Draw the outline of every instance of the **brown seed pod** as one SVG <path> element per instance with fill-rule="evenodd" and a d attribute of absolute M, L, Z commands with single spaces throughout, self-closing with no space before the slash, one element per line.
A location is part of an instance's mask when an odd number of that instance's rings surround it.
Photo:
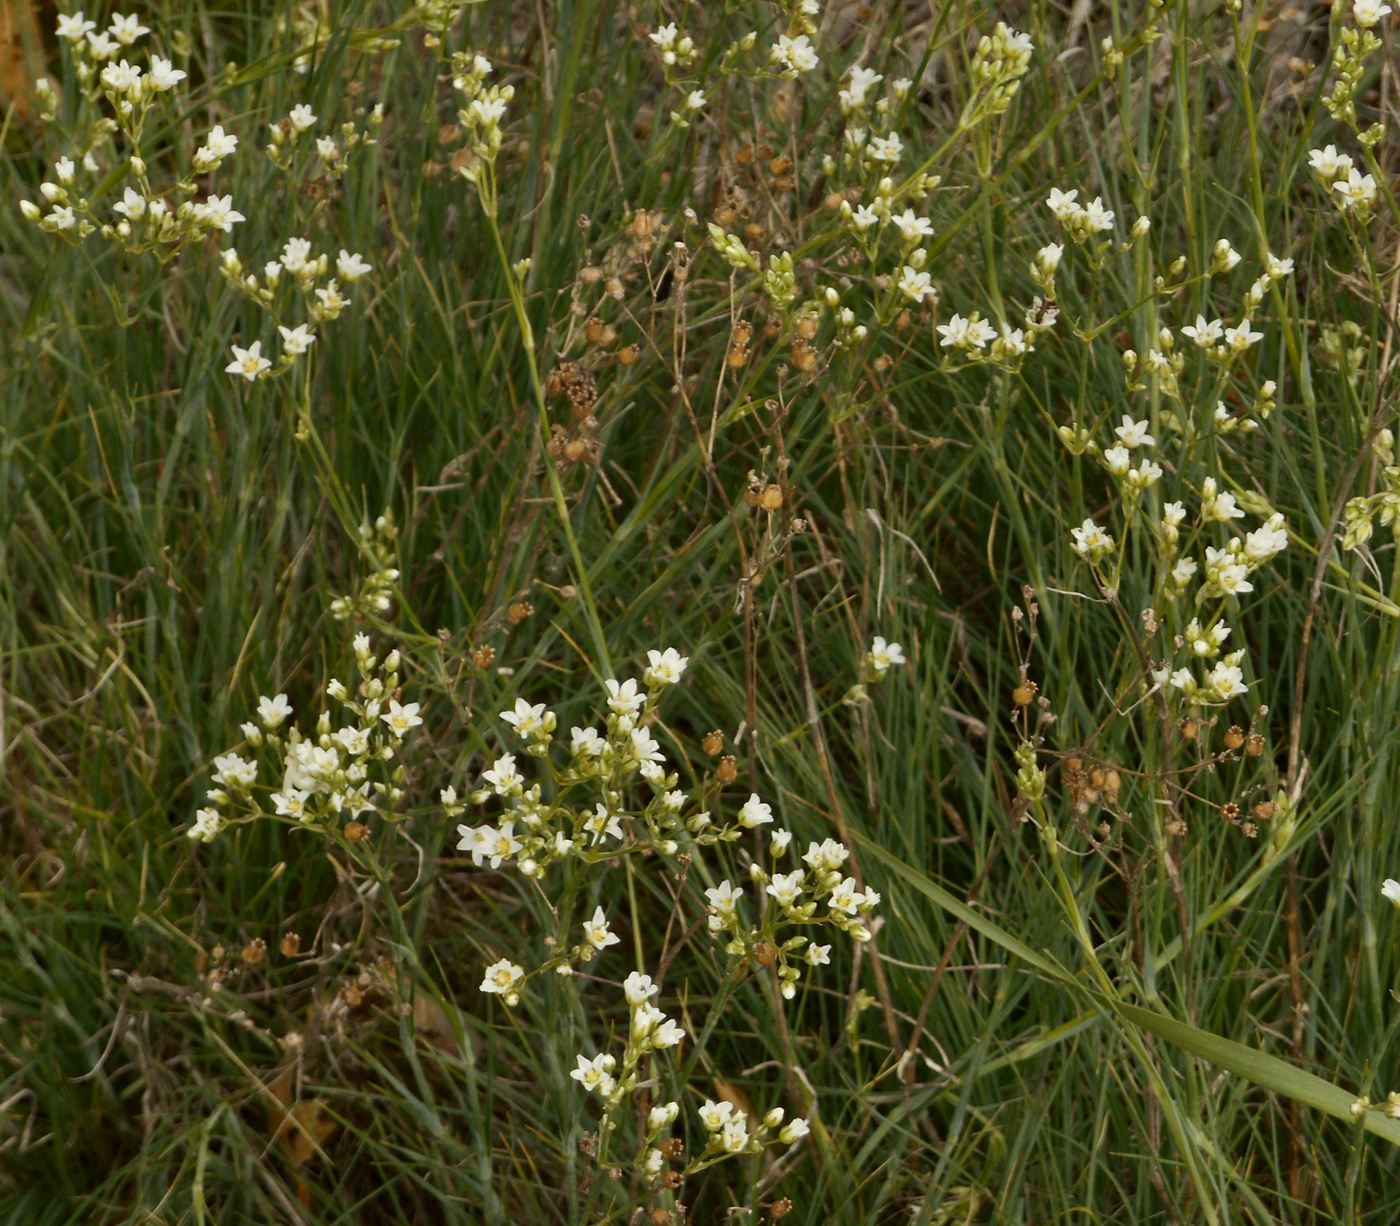
<path fill-rule="evenodd" d="M 733 755 L 726 755 L 720 759 L 716 769 L 716 777 L 720 784 L 726 786 L 733 783 L 737 777 L 737 762 Z"/>
<path fill-rule="evenodd" d="M 241 954 L 241 959 L 245 965 L 254 966 L 261 964 L 265 959 L 267 948 L 266 942 L 261 938 L 255 938 L 244 945 Z"/>
<path fill-rule="evenodd" d="M 290 958 L 298 955 L 301 948 L 301 938 L 297 932 L 288 932 L 283 935 L 279 944 L 279 950 L 282 956 Z"/>
<path fill-rule="evenodd" d="M 517 625 L 529 617 L 534 611 L 533 605 L 527 601 L 517 601 L 510 604 L 507 609 L 507 617 L 512 625 Z"/>
<path fill-rule="evenodd" d="M 353 844 L 362 844 L 370 837 L 370 829 L 366 824 L 352 820 L 345 825 L 344 834 L 347 840 Z"/>
<path fill-rule="evenodd" d="M 724 738 L 721 732 L 715 730 L 706 734 L 702 742 L 702 748 L 707 755 L 714 757 L 721 753 L 724 746 Z"/>
<path fill-rule="evenodd" d="M 1026 707 L 1034 700 L 1038 688 L 1036 683 L 1028 679 L 1024 679 L 1013 691 L 1012 696 L 1013 702 L 1020 707 Z"/>
<path fill-rule="evenodd" d="M 1224 735 L 1223 741 L 1226 748 L 1232 751 L 1240 749 L 1245 742 L 1245 733 L 1239 725 L 1231 725 Z"/>

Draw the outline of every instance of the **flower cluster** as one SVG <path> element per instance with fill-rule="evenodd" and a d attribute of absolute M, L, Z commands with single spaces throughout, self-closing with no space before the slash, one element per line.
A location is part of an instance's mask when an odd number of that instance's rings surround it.
<path fill-rule="evenodd" d="M 452 86 L 462 96 L 463 104 L 458 111 L 458 121 L 462 129 L 464 144 L 454 163 L 461 175 L 476 187 L 488 212 L 495 210 L 492 172 L 503 141 L 502 122 L 515 92 L 511 84 L 487 84 L 495 68 L 484 55 L 459 52 L 452 57 Z"/>
<path fill-rule="evenodd" d="M 670 648 L 650 651 L 643 679 L 606 680 L 604 712 L 594 724 L 570 727 L 567 745 L 556 738 L 557 718 L 545 705 L 518 698 L 513 709 L 500 714 L 527 755 L 540 763 L 539 779 L 527 779 L 514 752 L 502 752 L 481 774 L 468 799 L 472 805 L 500 804 L 502 813 L 494 822 L 458 825 L 459 849 L 470 854 L 475 864 L 497 868 L 508 862 L 532 880 L 542 878 L 552 865 L 566 861 L 589 865 L 632 853 L 674 856 L 681 850 L 734 842 L 747 830 L 772 819 L 766 806 L 746 805 L 729 822 L 717 822 L 701 797 L 687 797 L 651 729 L 650 716 L 661 693 L 681 680 L 689 660 Z M 442 792 L 442 802 L 451 817 L 465 811 L 454 786 Z M 646 790 L 642 797 L 633 797 L 639 784 Z"/>
<path fill-rule="evenodd" d="M 403 795 L 404 769 L 395 761 L 405 738 L 423 723 L 418 704 L 399 702 L 401 658 L 393 649 L 381 659 L 373 653 L 368 636 L 360 634 L 353 644 L 359 679 L 353 691 L 338 679 L 331 679 L 325 691 L 340 709 L 339 727 L 330 710 L 322 709 L 311 733 L 303 733 L 292 721 L 293 711 L 285 693 L 260 699 L 255 719 L 242 725 L 244 745 L 254 756 L 231 751 L 214 758 L 211 788 L 187 833 L 192 840 L 210 842 L 228 825 L 266 817 L 306 826 L 326 826 L 346 816 L 345 836 L 353 842 L 368 836 L 368 829 L 360 819 L 372 813 L 389 818 Z"/>
<path fill-rule="evenodd" d="M 1380 430 L 1373 445 L 1373 452 L 1381 468 L 1382 489 L 1370 496 L 1359 496 L 1349 499 L 1344 508 L 1344 529 L 1341 544 L 1343 549 L 1350 551 L 1358 549 L 1369 541 L 1377 524 L 1392 528 L 1400 516 L 1400 467 L 1396 463 L 1394 434 L 1389 428 Z"/>
<path fill-rule="evenodd" d="M 600 1128 L 604 1148 L 618 1128 L 623 1106 L 632 1098 L 651 1100 L 649 1090 L 655 1083 L 654 1062 L 659 1053 L 675 1048 L 686 1033 L 652 1003 L 659 990 L 649 975 L 633 971 L 622 987 L 630 1015 L 626 1043 L 620 1062 L 612 1053 L 578 1054 L 570 1077 L 601 1100 L 603 1112 Z M 759 1152 L 768 1145 L 792 1145 L 809 1133 L 807 1121 L 797 1117 L 785 1123 L 784 1109 L 775 1107 L 754 1123 L 730 1101 L 706 1100 L 698 1110 L 698 1118 L 707 1138 L 705 1148 L 685 1173 L 691 1173 L 729 1156 Z M 681 1111 L 679 1102 L 672 1100 L 649 1106 L 642 1117 L 636 1167 L 652 1180 L 662 1177 L 671 1159 L 680 1156 L 683 1148 L 669 1137 Z"/>
<path fill-rule="evenodd" d="M 748 924 L 740 913 L 740 901 L 745 891 L 725 879 L 705 891 L 709 906 L 708 925 L 712 933 L 729 937 L 724 949 L 732 958 L 755 961 L 760 965 L 775 965 L 783 998 L 793 999 L 803 966 L 814 967 L 829 963 L 831 946 L 819 944 L 801 932 L 784 938 L 783 931 L 795 927 L 831 927 L 860 943 L 870 939 L 869 919 L 882 898 L 876 890 L 863 890 L 844 870 L 850 851 L 829 837 L 820 843 L 810 842 L 800 865 L 785 873 L 769 872 L 756 863 L 750 866 L 750 876 L 762 899 L 760 923 Z M 739 816 L 742 824 L 755 825 L 772 821 L 767 806 L 752 795 Z M 791 842 L 791 833 L 781 828 L 770 835 L 769 850 L 775 863 L 787 855 Z"/>
<path fill-rule="evenodd" d="M 1336 206 L 1344 213 L 1353 215 L 1363 223 L 1368 219 L 1377 198 L 1377 184 L 1373 174 L 1362 172 L 1348 154 L 1339 152 L 1332 143 L 1321 148 L 1310 150 L 1309 166 Z"/>

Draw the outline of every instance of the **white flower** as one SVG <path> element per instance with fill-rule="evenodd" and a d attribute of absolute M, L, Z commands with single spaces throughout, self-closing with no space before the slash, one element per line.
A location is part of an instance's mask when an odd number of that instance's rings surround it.
<path fill-rule="evenodd" d="M 216 125 L 209 133 L 204 144 L 196 154 L 196 161 L 217 161 L 232 155 L 236 150 L 238 142 L 237 136 L 226 133 L 222 125 Z M 206 155 L 203 159 L 200 155 Z"/>
<path fill-rule="evenodd" d="M 904 664 L 906 660 L 902 646 L 897 642 L 887 642 L 883 636 L 876 635 L 873 639 L 866 659 L 869 666 L 876 675 L 882 677 L 891 666 Z"/>
<path fill-rule="evenodd" d="M 659 989 L 653 982 L 650 976 L 633 970 L 626 978 L 623 985 L 625 999 L 632 1008 L 637 1008 L 645 1005 L 648 1000 L 657 995 Z"/>
<path fill-rule="evenodd" d="M 287 117 L 289 124 L 296 133 L 305 132 L 316 124 L 317 117 L 308 104 L 298 104 L 291 109 Z"/>
<path fill-rule="evenodd" d="M 232 346 L 234 360 L 225 369 L 227 373 L 245 378 L 251 382 L 259 378 L 273 364 L 261 354 L 261 341 L 254 341 L 248 348 L 242 348 L 236 345 Z"/>
<path fill-rule="evenodd" d="M 108 59 L 117 53 L 120 46 L 107 31 L 91 32 L 86 33 L 89 54 L 93 59 L 100 61 Z"/>
<path fill-rule="evenodd" d="M 305 809 L 305 803 L 309 796 L 309 792 L 293 787 L 287 787 L 283 790 L 272 794 L 272 799 L 276 814 L 305 821 L 308 816 Z"/>
<path fill-rule="evenodd" d="M 147 78 L 152 88 L 158 92 L 164 92 L 172 88 L 187 77 L 187 72 L 174 68 L 172 62 L 159 56 L 152 56 Z"/>
<path fill-rule="evenodd" d="M 863 232 L 878 224 L 880 220 L 880 215 L 876 210 L 867 205 L 858 205 L 851 214 L 851 221 L 857 230 Z"/>
<path fill-rule="evenodd" d="M 1096 197 L 1083 209 L 1083 216 L 1088 230 L 1092 232 L 1101 232 L 1111 230 L 1113 225 L 1115 216 L 1114 212 L 1104 208 L 1100 197 Z"/>
<path fill-rule="evenodd" d="M 804 952 L 804 957 L 810 966 L 829 965 L 831 945 L 820 945 L 813 943 L 807 946 Z"/>
<path fill-rule="evenodd" d="M 718 886 L 705 889 L 705 893 L 711 907 L 721 916 L 729 916 L 734 914 L 738 900 L 744 893 L 742 888 L 736 888 L 725 878 Z"/>
<path fill-rule="evenodd" d="M 820 844 L 810 842 L 807 850 L 801 859 L 817 872 L 838 870 L 850 855 L 848 851 L 840 842 L 827 838 Z"/>
<path fill-rule="evenodd" d="M 1208 322 L 1203 315 L 1198 314 L 1194 325 L 1188 325 L 1181 328 L 1182 333 L 1202 349 L 1210 348 L 1220 341 L 1224 330 L 1223 321 L 1216 319 Z"/>
<path fill-rule="evenodd" d="M 310 332 L 307 325 L 303 323 L 291 328 L 279 325 L 279 332 L 283 339 L 283 347 L 286 354 L 293 356 L 298 356 L 304 354 L 315 340 L 315 334 Z"/>
<path fill-rule="evenodd" d="M 791 831 L 780 828 L 770 834 L 770 854 L 775 858 L 779 858 L 785 855 L 791 843 L 792 837 Z"/>
<path fill-rule="evenodd" d="M 1207 546 L 1204 570 L 1209 591 L 1227 596 L 1253 592 L 1253 585 L 1247 581 L 1248 567 L 1243 563 L 1237 561 L 1229 551 Z"/>
<path fill-rule="evenodd" d="M 648 1130 L 654 1133 L 670 1127 L 679 1116 L 679 1104 L 673 1101 L 662 1105 L 651 1108 L 648 1114 Z"/>
<path fill-rule="evenodd" d="M 917 245 L 922 239 L 933 236 L 933 228 L 929 218 L 917 216 L 912 209 L 907 209 L 901 214 L 893 217 L 892 221 L 900 231 L 902 238 L 911 245 Z"/>
<path fill-rule="evenodd" d="M 1222 702 L 1247 692 L 1247 688 L 1243 683 L 1243 674 L 1241 668 L 1222 659 L 1216 663 L 1206 679 L 1206 686 L 1215 698 Z"/>
<path fill-rule="evenodd" d="M 215 757 L 213 764 L 215 769 L 212 777 L 215 783 L 225 786 L 238 788 L 251 786 L 256 780 L 257 772 L 256 764 L 235 753 L 228 753 Z"/>
<path fill-rule="evenodd" d="M 780 1143 L 791 1144 L 809 1134 L 810 1128 L 806 1120 L 799 1117 L 790 1121 L 782 1130 L 779 1135 Z"/>
<path fill-rule="evenodd" d="M 1353 18 L 1360 27 L 1370 29 L 1391 12 L 1391 7 L 1380 0 L 1353 0 Z"/>
<path fill-rule="evenodd" d="M 522 738 L 528 738 L 541 733 L 547 734 L 552 726 L 552 715 L 542 703 L 532 705 L 523 698 L 518 698 L 512 711 L 500 712 L 500 719 L 511 725 Z"/>
<path fill-rule="evenodd" d="M 602 802 L 597 802 L 594 813 L 583 822 L 583 829 L 592 836 L 591 844 L 596 845 L 609 836 L 620 840 L 625 836 L 618 815 L 611 813 Z"/>
<path fill-rule="evenodd" d="M 1061 222 L 1066 222 L 1081 212 L 1080 206 L 1076 203 L 1079 191 L 1073 190 L 1066 192 L 1056 188 L 1051 190 L 1046 202 L 1053 215 Z"/>
<path fill-rule="evenodd" d="M 1333 189 L 1341 195 L 1341 207 L 1346 210 L 1369 205 L 1375 201 L 1377 193 L 1376 181 L 1371 174 L 1363 174 L 1354 168 L 1349 171 L 1345 179 L 1338 179 L 1333 185 Z"/>
<path fill-rule="evenodd" d="M 712 1100 L 706 1100 L 698 1110 L 698 1115 L 703 1127 L 709 1132 L 713 1133 L 719 1131 L 733 1117 L 735 1108 L 731 1102 L 727 1101 L 716 1102 Z"/>
<path fill-rule="evenodd" d="M 1246 318 L 1233 328 L 1227 328 L 1224 333 L 1225 343 L 1236 352 L 1243 352 L 1262 338 L 1263 334 L 1256 331 L 1251 331 L 1250 320 Z"/>
<path fill-rule="evenodd" d="M 1120 478 L 1126 475 L 1131 467 L 1131 454 L 1126 447 L 1116 446 L 1106 449 L 1103 453 L 1102 458 L 1106 469 L 1113 477 Z"/>
<path fill-rule="evenodd" d="M 58 14 L 56 33 L 58 37 L 73 43 L 82 41 L 89 32 L 96 29 L 96 23 L 85 18 L 83 10 L 79 10 L 70 15 Z"/>
<path fill-rule="evenodd" d="M 1266 267 L 1266 275 L 1273 280 L 1279 280 L 1291 274 L 1294 270 L 1294 262 L 1292 258 L 1280 258 L 1268 253 Z"/>
<path fill-rule="evenodd" d="M 577 1067 L 570 1072 L 570 1077 L 580 1083 L 586 1091 L 597 1091 L 603 1097 L 609 1096 L 615 1087 L 615 1081 L 610 1072 L 616 1066 L 613 1056 L 599 1053 L 590 1060 L 580 1054 L 576 1056 Z"/>
<path fill-rule="evenodd" d="M 111 34 L 122 46 L 131 46 L 139 37 L 150 32 L 148 28 L 140 24 L 137 15 L 124 16 L 114 12 L 111 17 L 109 28 Z"/>
<path fill-rule="evenodd" d="M 1114 542 L 1110 534 L 1101 529 L 1090 519 L 1086 519 L 1080 526 L 1071 530 L 1073 550 L 1088 560 L 1093 561 L 1112 550 Z"/>
<path fill-rule="evenodd" d="M 866 901 L 864 895 L 859 889 L 854 879 L 846 876 L 831 892 L 828 903 L 832 911 L 838 911 L 848 915 L 854 915 L 859 907 Z"/>
<path fill-rule="evenodd" d="M 342 248 L 337 255 L 336 266 L 338 275 L 347 282 L 354 282 L 369 274 L 372 270 L 372 266 L 357 253 L 351 253 Z"/>
<path fill-rule="evenodd" d="M 423 720 L 419 714 L 420 703 L 400 704 L 396 699 L 390 699 L 388 710 L 382 713 L 380 717 L 396 738 L 402 737 L 413 728 L 422 724 Z"/>
<path fill-rule="evenodd" d="M 329 164 L 334 162 L 339 154 L 338 146 L 333 138 L 327 136 L 317 138 L 315 144 L 318 158 Z"/>
<path fill-rule="evenodd" d="M 649 666 L 644 675 L 644 679 L 649 686 L 675 685 L 680 679 L 688 665 L 689 658 L 681 656 L 674 648 L 667 648 L 663 651 L 649 650 L 648 655 Z"/>
<path fill-rule="evenodd" d="M 481 778 L 500 796 L 505 796 L 522 785 L 523 780 L 516 770 L 514 755 L 507 753 L 496 759 L 491 768 L 482 772 Z"/>
<path fill-rule="evenodd" d="M 791 907 L 801 895 L 806 872 L 800 868 L 786 874 L 773 874 L 767 886 L 767 894 L 784 907 Z"/>
<path fill-rule="evenodd" d="M 1283 517 L 1276 513 L 1256 530 L 1247 534 L 1243 548 L 1243 554 L 1248 561 L 1255 564 L 1262 564 L 1284 550 L 1288 543 L 1288 536 Z"/>
<path fill-rule="evenodd" d="M 1311 150 L 1309 154 L 1309 164 L 1314 173 L 1325 179 L 1333 179 L 1345 175 L 1352 170 L 1354 163 L 1350 156 L 1343 153 L 1339 153 L 1334 145 L 1329 144 L 1323 148 Z"/>
<path fill-rule="evenodd" d="M 1400 881 L 1393 879 L 1387 878 L 1383 883 L 1381 892 L 1384 898 L 1396 905 L 1400 907 Z"/>
<path fill-rule="evenodd" d="M 737 1116 L 726 1121 L 718 1135 L 719 1145 L 727 1153 L 736 1154 L 741 1152 L 748 1146 L 749 1138 L 745 1117 Z"/>
<path fill-rule="evenodd" d="M 604 682 L 609 695 L 607 705 L 616 715 L 635 716 L 645 704 L 645 694 L 639 691 L 637 681 L 633 678 L 621 683 L 610 678 Z"/>
<path fill-rule="evenodd" d="M 129 186 L 123 190 L 123 200 L 113 205 L 113 212 L 132 221 L 138 220 L 144 216 L 147 210 L 147 200 L 138 192 Z"/>
<path fill-rule="evenodd" d="M 899 161 L 903 151 L 903 143 L 898 133 L 892 132 L 884 136 L 872 139 L 869 144 L 868 149 L 869 156 L 872 160 L 892 165 Z"/>
<path fill-rule="evenodd" d="M 279 693 L 274 698 L 260 697 L 257 706 L 258 720 L 269 730 L 274 730 L 282 725 L 293 713 L 286 693 Z"/>
<path fill-rule="evenodd" d="M 585 920 L 582 926 L 585 941 L 596 950 L 600 951 L 620 942 L 620 938 L 609 929 L 608 922 L 602 907 L 598 905 L 591 919 Z"/>
<path fill-rule="evenodd" d="M 223 821 L 217 810 L 207 807 L 197 810 L 194 822 L 186 832 L 189 839 L 208 843 L 213 840 L 222 827 Z"/>
<path fill-rule="evenodd" d="M 872 70 L 859 65 L 852 65 L 847 87 L 838 93 L 838 101 L 843 111 L 850 111 L 864 106 L 870 90 L 884 78 Z"/>
<path fill-rule="evenodd" d="M 1244 511 L 1238 507 L 1235 498 L 1232 493 L 1219 491 L 1215 477 L 1208 477 L 1203 480 L 1201 494 L 1202 498 L 1201 515 L 1202 522 L 1226 522 L 1244 517 Z"/>
<path fill-rule="evenodd" d="M 785 34 L 779 37 L 769 53 L 770 62 L 785 69 L 793 74 L 808 72 L 815 68 L 819 62 L 818 56 L 807 35 L 801 34 L 794 38 Z"/>
<path fill-rule="evenodd" d="M 524 968 L 506 959 L 501 959 L 486 968 L 480 990 L 485 993 L 503 995 L 509 997 L 514 995 L 516 987 L 524 978 Z"/>
<path fill-rule="evenodd" d="M 218 196 L 210 195 L 198 208 L 199 216 L 212 228 L 225 233 L 230 233 L 234 224 L 245 221 L 244 215 L 233 208 L 231 195 Z"/>
<path fill-rule="evenodd" d="M 904 264 L 900 279 L 897 286 L 900 292 L 915 303 L 921 303 L 923 299 L 933 293 L 930 274 Z"/>
<path fill-rule="evenodd" d="M 752 829 L 764 824 L 770 824 L 773 820 L 771 806 L 760 799 L 755 792 L 748 799 L 739 811 L 737 819 L 740 825 L 747 829 Z"/>
<path fill-rule="evenodd" d="M 591 726 L 584 728 L 574 726 L 571 730 L 570 752 L 576 757 L 599 757 L 605 749 L 607 744 L 604 738 L 598 734 L 595 728 Z"/>
<path fill-rule="evenodd" d="M 123 59 L 116 64 L 109 63 L 103 68 L 100 78 L 103 86 L 113 93 L 126 93 L 138 87 L 142 70 Z"/>
<path fill-rule="evenodd" d="M 942 347 L 954 347 L 960 349 L 982 349 L 996 334 L 994 329 L 986 321 L 975 318 L 967 319 L 955 313 L 946 324 L 938 325 L 936 330 L 943 338 L 940 343 Z"/>
<path fill-rule="evenodd" d="M 1114 431 L 1124 447 L 1131 449 L 1141 446 L 1153 446 L 1156 442 L 1155 436 L 1151 436 L 1149 423 L 1145 420 L 1140 422 L 1134 420 L 1129 414 L 1124 414 L 1121 419 L 1121 423 Z"/>

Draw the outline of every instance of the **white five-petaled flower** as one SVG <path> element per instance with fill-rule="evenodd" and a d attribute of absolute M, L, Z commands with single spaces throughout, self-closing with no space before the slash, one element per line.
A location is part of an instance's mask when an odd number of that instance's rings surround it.
<path fill-rule="evenodd" d="M 912 209 L 906 209 L 903 213 L 892 218 L 893 223 L 899 230 L 903 239 L 911 245 L 917 245 L 922 239 L 933 236 L 933 228 L 929 218 L 917 216 Z"/>
<path fill-rule="evenodd" d="M 711 907 L 721 916 L 731 916 L 734 912 L 738 901 L 744 892 L 742 888 L 735 888 L 729 880 L 725 879 L 720 882 L 718 886 L 707 888 L 705 893 Z"/>
<path fill-rule="evenodd" d="M 210 227 L 225 233 L 230 233 L 234 224 L 245 221 L 244 215 L 233 208 L 231 195 L 222 196 L 210 195 L 199 207 L 199 214 Z"/>
<path fill-rule="evenodd" d="M 1314 173 L 1325 179 L 1334 179 L 1345 175 L 1353 169 L 1353 159 L 1345 153 L 1340 153 L 1332 143 L 1322 148 L 1311 150 L 1309 154 L 1309 164 Z"/>
<path fill-rule="evenodd" d="M 904 265 L 897 287 L 901 293 L 915 303 L 920 303 L 933 292 L 931 275 L 924 271 L 916 269 L 908 265 Z"/>
<path fill-rule="evenodd" d="M 1114 432 L 1124 448 L 1132 449 L 1141 446 L 1154 446 L 1157 440 L 1151 433 L 1148 421 L 1135 421 L 1129 414 L 1124 414 L 1121 419 L 1121 423 Z"/>
<path fill-rule="evenodd" d="M 337 274 L 347 282 L 353 282 L 362 278 L 372 272 L 372 265 L 361 257 L 359 253 L 352 253 L 342 249 L 338 253 L 336 264 Z"/>
<path fill-rule="evenodd" d="M 796 869 L 786 874 L 776 873 L 771 876 L 766 888 L 766 893 L 783 907 L 791 907 L 801 895 L 805 878 L 805 869 Z"/>
<path fill-rule="evenodd" d="M 218 811 L 212 808 L 205 807 L 198 810 L 195 815 L 195 820 L 186 833 L 191 840 L 209 842 L 217 835 L 223 824 L 222 818 Z"/>
<path fill-rule="evenodd" d="M 124 188 L 122 200 L 113 205 L 113 212 L 132 221 L 139 220 L 146 214 L 148 203 L 144 196 L 128 185 Z"/>
<path fill-rule="evenodd" d="M 882 636 L 877 635 L 873 639 L 867 657 L 868 664 L 877 676 L 883 676 L 892 666 L 906 663 L 906 659 L 902 645 L 897 642 L 889 642 Z"/>
<path fill-rule="evenodd" d="M 623 985 L 624 995 L 629 1005 L 634 1008 L 640 1007 L 657 994 L 659 990 L 649 975 L 640 972 L 632 971 L 626 978 Z"/>
<path fill-rule="evenodd" d="M 138 86 L 141 76 L 141 69 L 122 58 L 118 63 L 109 63 L 102 70 L 100 78 L 104 87 L 114 93 L 127 93 Z"/>
<path fill-rule="evenodd" d="M 500 718 L 513 727 L 520 736 L 527 739 L 541 733 L 548 733 L 549 713 L 544 703 L 532 704 L 522 697 L 517 699 L 513 710 L 500 713 Z"/>
<path fill-rule="evenodd" d="M 680 655 L 675 648 L 667 648 L 663 651 L 648 650 L 649 665 L 644 675 L 647 684 L 653 686 L 672 685 L 678 683 L 688 664 L 689 658 Z"/>
<path fill-rule="evenodd" d="M 309 330 L 308 325 L 302 323 L 291 329 L 279 324 L 279 332 L 283 339 L 284 352 L 292 356 L 298 356 L 304 354 L 315 340 L 315 335 Z"/>
<path fill-rule="evenodd" d="M 747 829 L 752 829 L 764 824 L 770 824 L 773 820 L 771 806 L 761 800 L 756 793 L 752 793 L 740 810 L 737 819 L 740 825 Z"/>
<path fill-rule="evenodd" d="M 482 772 L 481 779 L 500 796 L 505 796 L 522 785 L 522 778 L 516 770 L 514 755 L 508 753 L 502 755 L 494 761 L 492 767 Z"/>
<path fill-rule="evenodd" d="M 297 133 L 305 132 L 316 124 L 317 118 L 310 106 L 306 104 L 298 104 L 291 109 L 287 117 L 290 127 Z"/>
<path fill-rule="evenodd" d="M 292 708 L 286 694 L 280 693 L 271 698 L 264 696 L 260 697 L 257 706 L 258 720 L 269 730 L 274 730 L 282 725 L 292 714 Z"/>
<path fill-rule="evenodd" d="M 149 29 L 140 23 L 136 15 L 124 15 L 117 13 L 113 13 L 110 21 L 109 30 L 113 38 L 123 46 L 129 46 L 144 34 L 149 33 Z"/>
<path fill-rule="evenodd" d="M 56 33 L 58 37 L 74 43 L 82 41 L 87 34 L 96 29 L 96 23 L 86 18 L 83 10 L 79 10 L 70 15 L 59 14 L 57 21 Z"/>
<path fill-rule="evenodd" d="M 523 967 L 506 959 L 501 959 L 486 968 L 480 988 L 483 993 L 502 995 L 508 997 L 515 995 L 515 990 L 524 977 Z"/>
<path fill-rule="evenodd" d="M 1263 337 L 1263 333 L 1251 330 L 1251 321 L 1246 317 L 1236 327 L 1224 329 L 1223 338 L 1225 342 L 1234 352 L 1244 352 Z"/>
<path fill-rule="evenodd" d="M 598 906 L 590 919 L 584 921 L 582 926 L 585 942 L 598 952 L 620 942 L 620 938 L 610 930 L 607 919 L 602 907 Z"/>
<path fill-rule="evenodd" d="M 251 382 L 256 380 L 273 365 L 268 359 L 262 356 L 261 341 L 255 340 L 249 347 L 243 348 L 236 345 L 232 346 L 234 360 L 225 368 L 227 373 L 244 378 Z"/>
<path fill-rule="evenodd" d="M 1075 552 L 1092 562 L 1110 551 L 1113 547 L 1113 538 L 1090 519 L 1086 519 L 1081 525 L 1071 530 L 1072 546 Z"/>
<path fill-rule="evenodd" d="M 638 682 L 632 678 L 620 683 L 614 679 L 610 678 L 604 682 L 609 696 L 606 704 L 616 714 L 626 716 L 635 716 L 645 704 L 645 694 L 639 691 Z"/>
<path fill-rule="evenodd" d="M 1202 315 L 1198 314 L 1194 325 L 1186 325 L 1181 328 L 1181 332 L 1195 343 L 1199 347 L 1203 349 L 1211 348 L 1222 339 L 1224 328 L 1223 321 L 1217 319 L 1209 321 Z"/>
<path fill-rule="evenodd" d="M 1392 11 L 1390 6 L 1379 0 L 1353 0 L 1352 14 L 1359 27 L 1369 29 L 1373 27 Z"/>
<path fill-rule="evenodd" d="M 585 1090 L 594 1091 L 605 1097 L 611 1094 L 615 1086 L 615 1081 L 611 1074 L 616 1062 L 612 1056 L 605 1054 L 599 1054 L 589 1059 L 580 1054 L 576 1056 L 577 1067 L 570 1072 L 570 1077 L 579 1082 Z"/>
<path fill-rule="evenodd" d="M 380 717 L 396 738 L 402 737 L 413 728 L 422 724 L 423 720 L 419 713 L 420 707 L 419 703 L 400 704 L 396 699 L 390 699 L 388 710 L 382 713 Z"/>
<path fill-rule="evenodd" d="M 819 61 L 818 56 L 808 36 L 802 33 L 795 37 L 780 35 L 769 54 L 770 62 L 794 74 L 810 71 L 816 67 Z"/>
<path fill-rule="evenodd" d="M 1341 197 L 1341 207 L 1346 210 L 1369 205 L 1377 198 L 1377 183 L 1371 174 L 1363 174 L 1353 167 L 1344 178 L 1340 178 L 1333 184 L 1333 188 Z"/>
<path fill-rule="evenodd" d="M 1078 191 L 1074 190 L 1066 192 L 1054 187 L 1049 194 L 1046 204 L 1058 221 L 1065 222 L 1078 214 L 1081 210 L 1077 203 Z"/>
<path fill-rule="evenodd" d="M 147 78 L 152 88 L 158 92 L 163 92 L 172 88 L 187 77 L 185 70 L 175 69 L 172 62 L 159 56 L 153 56 L 151 60 Z"/>

